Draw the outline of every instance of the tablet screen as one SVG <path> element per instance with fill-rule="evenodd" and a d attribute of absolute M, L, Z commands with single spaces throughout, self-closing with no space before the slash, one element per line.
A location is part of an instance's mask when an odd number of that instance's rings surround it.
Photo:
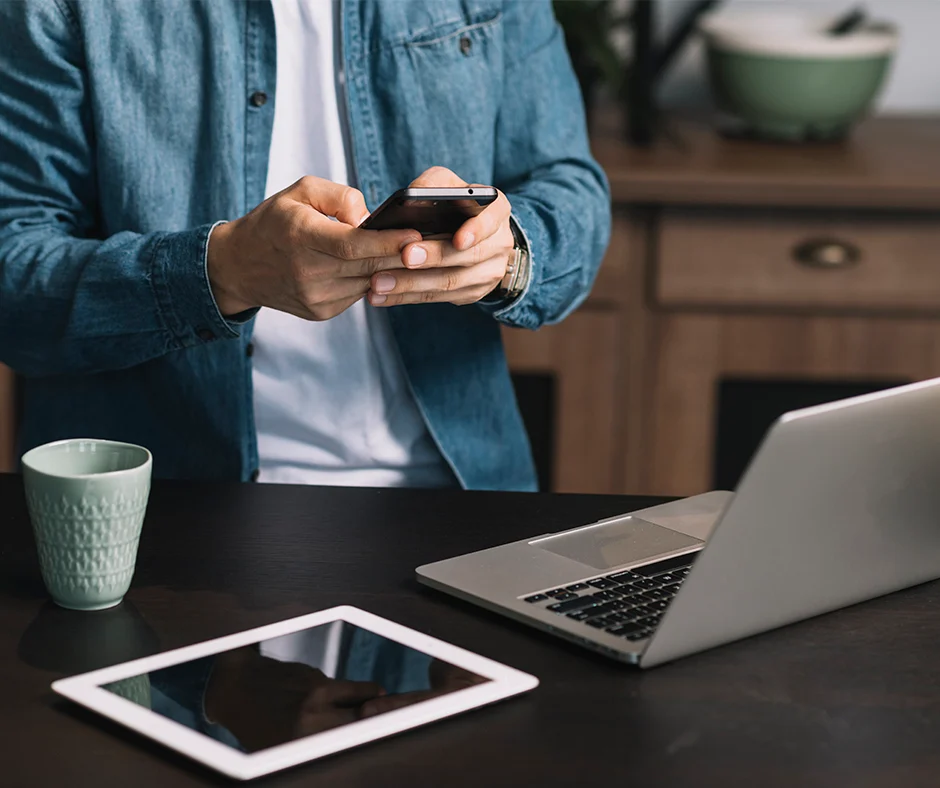
<path fill-rule="evenodd" d="M 102 688 L 241 751 L 252 753 L 489 681 L 485 678 L 349 622 L 336 620 L 284 635 L 106 684 Z"/>

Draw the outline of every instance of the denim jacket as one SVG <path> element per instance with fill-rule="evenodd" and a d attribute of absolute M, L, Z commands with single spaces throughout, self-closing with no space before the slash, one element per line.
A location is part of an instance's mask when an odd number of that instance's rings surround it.
<path fill-rule="evenodd" d="M 277 91 L 275 27 L 268 0 L 30 0 L 0 5 L 0 358 L 24 378 L 20 450 L 67 436 L 105 437 L 139 443 L 152 449 L 156 477 L 249 479 L 258 464 L 251 387 L 251 321 L 230 321 L 219 312 L 206 275 L 206 248 L 213 223 L 243 215 L 262 200 Z M 434 438 L 462 487 L 481 489 L 534 489 L 532 459 L 501 344 L 500 324 L 532 329 L 561 320 L 587 296 L 609 236 L 609 193 L 603 173 L 590 156 L 578 86 L 548 1 L 539 0 L 345 0 L 341 5 L 341 83 L 355 179 L 370 209 L 431 165 L 444 165 L 468 181 L 492 184 L 506 192 L 531 249 L 532 273 L 528 289 L 512 303 L 392 307 L 389 318 L 413 394 Z"/>

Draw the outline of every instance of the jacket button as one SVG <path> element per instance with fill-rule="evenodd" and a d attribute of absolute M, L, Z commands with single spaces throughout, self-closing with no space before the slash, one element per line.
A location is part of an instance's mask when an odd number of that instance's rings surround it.
<path fill-rule="evenodd" d="M 197 330 L 197 336 L 202 340 L 206 341 L 210 341 L 216 338 L 215 334 L 212 330 L 207 328 Z"/>
<path fill-rule="evenodd" d="M 250 103 L 255 107 L 261 107 L 266 103 L 268 98 L 267 95 L 264 91 L 257 91 L 252 93 L 250 97 Z"/>
<path fill-rule="evenodd" d="M 472 48 L 472 41 L 469 37 L 464 36 L 460 40 L 459 44 L 461 52 L 465 55 L 469 55 Z"/>
<path fill-rule="evenodd" d="M 249 358 L 253 356 L 254 348 L 253 343 L 247 343 L 245 350 L 245 355 Z"/>
<path fill-rule="evenodd" d="M 260 470 L 256 468 L 252 472 L 250 476 L 250 480 L 253 482 L 257 482 L 260 476 Z"/>

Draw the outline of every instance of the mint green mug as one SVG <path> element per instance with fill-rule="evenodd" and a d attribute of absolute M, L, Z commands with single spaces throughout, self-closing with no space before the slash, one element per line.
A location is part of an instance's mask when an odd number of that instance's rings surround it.
<path fill-rule="evenodd" d="M 98 610 L 118 605 L 128 590 L 135 568 L 138 544 L 150 490 L 152 457 L 148 449 L 130 444 L 96 439 L 70 439 L 42 445 L 27 452 L 22 459 L 26 498 L 37 546 L 43 580 L 54 601 L 63 607 L 80 610 Z"/>

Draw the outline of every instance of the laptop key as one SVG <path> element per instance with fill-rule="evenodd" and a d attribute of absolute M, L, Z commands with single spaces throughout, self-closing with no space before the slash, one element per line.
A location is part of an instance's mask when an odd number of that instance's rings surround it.
<path fill-rule="evenodd" d="M 607 591 L 599 591 L 590 596 L 594 599 L 601 602 L 609 601 L 617 598 L 612 594 Z"/>
<path fill-rule="evenodd" d="M 628 571 L 621 572 L 606 576 L 608 579 L 620 582 L 623 582 L 637 579 L 637 577 L 632 571 Z"/>
<path fill-rule="evenodd" d="M 579 583 L 581 582 L 567 586 L 566 589 L 568 591 L 580 591 L 585 590 L 591 588 L 585 583 Z"/>
<path fill-rule="evenodd" d="M 632 571 L 637 574 L 647 577 L 668 572 L 692 565 L 698 555 L 698 551 L 667 559 L 643 566 L 634 568 Z"/>
<path fill-rule="evenodd" d="M 605 603 L 603 604 L 597 604 L 587 609 L 591 618 L 602 616 L 614 611 L 613 603 Z"/>
<path fill-rule="evenodd" d="M 541 593 L 538 593 L 527 597 L 523 600 L 529 603 L 534 603 L 546 600 L 549 597 L 545 594 Z"/>
<path fill-rule="evenodd" d="M 588 611 L 584 610 L 577 610 L 567 614 L 567 617 L 577 621 L 583 621 L 587 619 L 590 615 Z"/>
<path fill-rule="evenodd" d="M 586 581 L 588 585 L 592 586 L 595 588 L 602 589 L 612 587 L 617 585 L 616 582 L 603 577 Z"/>
<path fill-rule="evenodd" d="M 589 619 L 583 622 L 592 627 L 601 629 L 607 626 L 605 622 L 602 618 L 596 618 L 592 619 Z"/>
<path fill-rule="evenodd" d="M 548 605 L 546 609 L 558 613 L 567 613 L 571 611 L 586 608 L 596 604 L 595 600 L 590 597 L 579 597 L 571 595 L 574 598 Z"/>
<path fill-rule="evenodd" d="M 574 593 L 569 592 L 565 592 L 554 597 L 558 602 L 562 602 L 568 600 L 577 599 L 578 595 Z"/>
<path fill-rule="evenodd" d="M 567 593 L 567 590 L 564 588 L 558 588 L 544 592 L 547 596 L 551 597 L 555 597 L 561 594 Z"/>
<path fill-rule="evenodd" d="M 627 623 L 608 628 L 607 631 L 618 636 L 626 636 L 643 630 L 635 624 Z"/>
<path fill-rule="evenodd" d="M 627 634 L 626 637 L 629 641 L 633 641 L 633 642 L 645 639 L 651 634 L 644 630 L 644 631 L 635 632 L 631 634 Z"/>

